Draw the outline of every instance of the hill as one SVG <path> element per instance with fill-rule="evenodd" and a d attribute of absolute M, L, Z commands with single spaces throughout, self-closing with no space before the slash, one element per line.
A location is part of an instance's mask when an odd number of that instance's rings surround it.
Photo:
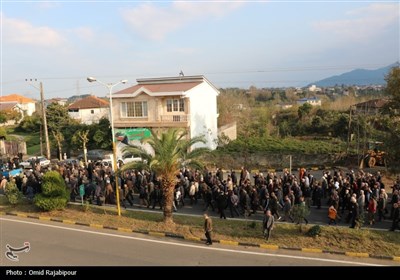
<path fill-rule="evenodd" d="M 385 85 L 386 83 L 384 79 L 386 75 L 393 66 L 398 66 L 398 63 L 393 63 L 393 64 L 380 68 L 374 70 L 362 69 L 357 69 L 338 75 L 326 78 L 322 80 L 312 83 L 320 87 L 326 87 L 338 85 L 356 85 L 360 86 L 367 85 Z"/>

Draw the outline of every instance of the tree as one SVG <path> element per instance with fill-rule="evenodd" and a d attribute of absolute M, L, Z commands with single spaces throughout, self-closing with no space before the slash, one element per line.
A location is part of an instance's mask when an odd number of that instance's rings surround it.
<path fill-rule="evenodd" d="M 17 187 L 15 181 L 13 180 L 11 181 L 6 183 L 5 190 L 5 194 L 10 204 L 14 205 L 18 204 L 19 200 L 22 198 L 22 194 Z"/>
<path fill-rule="evenodd" d="M 127 153 L 140 155 L 143 160 L 142 162 L 134 162 L 123 165 L 122 170 L 135 169 L 140 169 L 144 168 L 151 171 L 155 172 L 160 180 L 163 193 L 163 198 L 164 223 L 173 223 L 172 212 L 175 186 L 177 182 L 177 175 L 181 167 L 202 168 L 203 166 L 199 160 L 199 157 L 208 151 L 208 148 L 198 148 L 190 149 L 194 144 L 205 143 L 205 139 L 201 136 L 195 137 L 191 139 L 187 139 L 187 133 L 177 129 L 170 128 L 165 132 L 158 134 L 151 130 L 151 136 L 143 140 L 143 142 L 149 144 L 154 152 L 152 155 L 142 147 L 137 145 L 133 146 L 128 146 L 124 148 L 124 153 Z"/>
<path fill-rule="evenodd" d="M 385 142 L 385 146 L 388 152 L 387 157 L 388 161 L 395 163 L 399 161 L 400 155 L 400 147 L 398 143 L 400 142 L 400 67 L 393 67 L 388 74 L 385 79 L 387 83 L 386 88 L 386 93 L 390 96 L 390 100 L 383 109 L 383 113 L 387 113 L 389 117 L 383 118 L 384 129 L 386 133 Z"/>
<path fill-rule="evenodd" d="M 400 67 L 393 67 L 385 78 L 385 79 L 387 83 L 386 88 L 386 92 L 391 98 L 391 99 L 388 105 L 388 108 L 392 110 L 389 110 L 395 114 L 400 115 L 399 108 L 400 110 Z"/>
<path fill-rule="evenodd" d="M 46 114 L 47 122 L 49 130 L 60 130 L 70 124 L 72 120 L 68 113 L 68 109 L 67 106 L 61 105 L 57 103 L 52 103 L 47 106 L 46 110 Z"/>
<path fill-rule="evenodd" d="M 52 130 L 52 133 L 57 145 L 59 154 L 59 160 L 62 160 L 62 147 L 64 139 L 64 137 L 62 133 L 58 130 Z"/>
<path fill-rule="evenodd" d="M 97 124 L 93 124 L 92 126 L 93 136 L 92 138 L 96 147 L 103 149 L 109 150 L 112 149 L 112 136 L 109 119 L 105 118 L 101 118 Z"/>
<path fill-rule="evenodd" d="M 34 202 L 36 206 L 45 211 L 60 210 L 65 208 L 67 204 L 69 195 L 66 188 L 66 184 L 63 178 L 59 172 L 55 171 L 47 171 L 43 176 L 42 193 L 35 195 Z"/>
<path fill-rule="evenodd" d="M 305 103 L 301 106 L 298 108 L 298 113 L 299 119 L 301 119 L 309 114 L 312 108 L 312 105 L 306 102 L 307 103 Z"/>
<path fill-rule="evenodd" d="M 84 152 L 84 159 L 86 166 L 87 164 L 87 143 L 89 142 L 88 133 L 89 135 L 89 130 L 80 130 L 75 133 L 72 140 L 76 143 L 81 144 Z"/>

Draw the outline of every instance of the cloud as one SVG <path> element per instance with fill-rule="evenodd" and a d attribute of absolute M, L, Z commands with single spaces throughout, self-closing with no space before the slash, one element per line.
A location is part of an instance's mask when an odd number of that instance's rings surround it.
<path fill-rule="evenodd" d="M 160 6 L 150 3 L 141 4 L 137 7 L 130 9 L 121 10 L 122 17 L 129 26 L 129 27 L 142 36 L 151 40 L 159 41 L 164 39 L 168 33 L 171 33 L 186 25 L 190 24 L 191 22 L 213 18 L 220 18 L 242 6 L 245 2 L 173 2 L 173 4 L 169 6 Z"/>
<path fill-rule="evenodd" d="M 2 23 L 3 31 L 3 36 L 2 40 L 6 43 L 13 43 L 17 44 L 33 46 L 38 47 L 49 47 L 49 48 L 62 46 L 66 43 L 66 39 L 58 32 L 56 30 L 46 26 L 34 26 L 27 21 L 13 18 L 9 18 L 0 13 Z"/>
<path fill-rule="evenodd" d="M 70 30 L 72 34 L 73 34 L 79 38 L 79 39 L 87 41 L 93 41 L 95 37 L 95 33 L 93 29 L 89 27 L 80 27 Z"/>
<path fill-rule="evenodd" d="M 356 41 L 370 38 L 381 33 L 388 27 L 395 24 L 399 25 L 399 4 L 372 4 L 368 6 L 349 11 L 345 14 L 352 18 L 339 20 L 325 21 L 321 21 L 313 23 L 313 27 L 319 31 L 329 34 L 336 34 L 342 36 L 344 39 L 349 40 Z"/>

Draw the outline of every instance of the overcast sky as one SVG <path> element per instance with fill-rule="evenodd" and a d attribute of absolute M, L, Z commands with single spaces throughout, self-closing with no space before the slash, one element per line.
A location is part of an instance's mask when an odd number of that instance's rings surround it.
<path fill-rule="evenodd" d="M 109 90 L 98 84 L 88 84 L 86 76 L 94 76 L 108 84 L 127 78 L 130 84 L 136 84 L 136 78 L 175 76 L 182 70 L 185 75 L 205 75 L 216 87 L 236 87 L 247 88 L 252 85 L 262 87 L 303 86 L 314 81 L 357 68 L 376 69 L 400 60 L 400 5 L 397 1 L 179 1 L 38 1 L 23 2 L 2 0 L 1 5 L 1 95 L 16 93 L 35 99 L 39 98 L 38 90 L 26 83 L 24 79 L 35 78 L 43 82 L 46 98 L 67 97 L 78 94 L 93 94 L 104 97 Z M 124 87 L 116 86 L 114 92 Z"/>

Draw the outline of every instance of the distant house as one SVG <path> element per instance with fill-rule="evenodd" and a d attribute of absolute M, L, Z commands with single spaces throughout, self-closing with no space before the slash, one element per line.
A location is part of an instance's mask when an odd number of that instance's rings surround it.
<path fill-rule="evenodd" d="M 289 103 L 280 103 L 282 104 L 278 104 L 277 107 L 279 107 L 279 108 L 284 110 L 289 109 L 293 107 L 293 104 Z"/>
<path fill-rule="evenodd" d="M 91 124 L 98 122 L 101 118 L 105 117 L 109 118 L 109 102 L 92 95 L 84 98 L 76 101 L 68 106 L 68 113 L 70 117 L 79 121 L 82 123 L 90 125 Z"/>
<path fill-rule="evenodd" d="M 20 111 L 22 115 L 22 117 L 27 116 L 31 116 L 36 110 L 35 105 L 36 101 L 32 99 L 16 94 L 10 94 L 12 95 L 0 96 L 0 103 L 3 104 L 17 104 L 15 105 L 15 109 Z"/>
<path fill-rule="evenodd" d="M 297 103 L 300 106 L 306 103 L 307 103 L 313 106 L 321 106 L 321 99 L 320 99 L 316 97 L 313 97 L 309 98 L 303 98 L 298 100 Z"/>
<path fill-rule="evenodd" d="M 378 114 L 379 112 L 386 103 L 387 105 L 388 100 L 382 99 L 374 99 L 372 100 L 371 100 L 359 103 L 352 106 L 355 110 L 355 113 L 358 114 L 367 115 L 371 115 Z"/>
<path fill-rule="evenodd" d="M 213 85 L 203 76 L 180 76 L 178 77 L 155 78 L 145 79 L 138 79 L 136 85 L 117 92 L 112 95 L 113 103 L 113 113 L 114 125 L 118 135 L 121 139 L 125 137 L 128 143 L 142 138 L 149 135 L 149 128 L 157 130 L 161 130 L 172 127 L 181 128 L 186 130 L 190 138 L 201 135 L 204 135 L 207 141 L 206 146 L 214 150 L 217 145 L 216 140 L 218 135 L 217 122 L 218 115 L 217 110 L 217 97 L 219 93 L 218 89 Z M 197 146 L 205 146 L 201 144 Z"/>
<path fill-rule="evenodd" d="M 53 99 L 49 99 L 45 100 L 45 105 L 46 107 L 53 103 L 56 103 L 62 106 L 65 106 L 67 104 L 68 100 L 67 98 L 51 98 Z"/>
<path fill-rule="evenodd" d="M 311 85 L 308 89 L 308 91 L 313 92 L 321 92 L 322 89 L 318 87 L 315 85 Z"/>

